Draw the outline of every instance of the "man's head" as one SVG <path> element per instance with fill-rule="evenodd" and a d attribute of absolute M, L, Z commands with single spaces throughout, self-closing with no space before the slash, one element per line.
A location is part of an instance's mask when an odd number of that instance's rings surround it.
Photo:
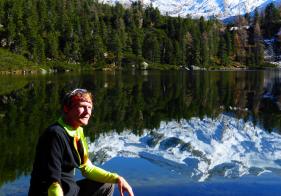
<path fill-rule="evenodd" d="M 92 94 L 85 89 L 76 89 L 67 93 L 65 96 L 63 100 L 63 104 L 64 120 L 70 125 L 75 128 L 89 124 L 88 123 L 88 121 L 91 115 L 92 109 Z"/>

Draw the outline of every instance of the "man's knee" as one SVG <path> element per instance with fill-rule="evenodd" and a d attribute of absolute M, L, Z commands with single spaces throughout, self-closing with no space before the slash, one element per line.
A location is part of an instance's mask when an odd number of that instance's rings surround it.
<path fill-rule="evenodd" d="M 102 186 L 104 186 L 104 191 L 105 195 L 112 196 L 114 191 L 114 184 L 106 183 Z"/>
<path fill-rule="evenodd" d="M 80 187 L 79 196 L 101 196 L 99 195 L 106 196 L 112 196 L 114 191 L 114 184 L 107 183 L 103 183 L 97 182 L 91 180 L 85 179 L 78 181 L 77 183 L 79 186 Z"/>

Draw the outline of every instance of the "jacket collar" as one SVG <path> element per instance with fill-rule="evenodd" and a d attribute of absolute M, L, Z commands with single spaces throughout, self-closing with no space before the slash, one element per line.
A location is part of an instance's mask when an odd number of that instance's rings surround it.
<path fill-rule="evenodd" d="M 61 116 L 58 120 L 58 123 L 65 129 L 69 136 L 74 137 L 78 135 L 79 138 L 79 134 L 82 129 L 84 128 L 80 127 L 77 127 L 79 128 L 75 129 L 69 125 L 65 123 L 62 117 Z"/>

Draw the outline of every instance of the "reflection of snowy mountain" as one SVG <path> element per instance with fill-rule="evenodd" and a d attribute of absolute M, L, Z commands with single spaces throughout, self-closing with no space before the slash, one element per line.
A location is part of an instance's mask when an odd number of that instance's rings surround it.
<path fill-rule="evenodd" d="M 195 180 L 203 181 L 214 176 L 221 176 L 233 178 L 249 174 L 255 175 L 259 175 L 264 172 L 270 172 L 281 173 L 281 135 L 274 133 L 269 133 L 262 129 L 253 125 L 251 122 L 246 122 L 223 114 L 214 119 L 206 118 L 202 119 L 194 118 L 186 120 L 167 122 L 162 122 L 160 128 L 150 131 L 145 129 L 142 135 L 137 136 L 128 131 L 118 134 L 114 132 L 101 136 L 88 146 L 92 153 L 94 161 L 98 163 L 103 163 L 116 156 L 127 157 L 138 157 L 146 159 L 153 163 L 169 169 L 174 170 Z"/>

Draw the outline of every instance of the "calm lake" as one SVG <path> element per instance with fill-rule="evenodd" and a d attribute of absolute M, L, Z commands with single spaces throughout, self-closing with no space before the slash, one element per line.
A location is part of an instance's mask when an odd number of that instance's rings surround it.
<path fill-rule="evenodd" d="M 93 116 L 85 130 L 89 142 L 90 156 L 94 163 L 108 170 L 116 172 L 125 177 L 133 187 L 136 195 L 272 195 L 281 195 L 281 70 L 252 71 L 198 71 L 190 72 L 182 71 L 98 72 L 75 74 L 71 73 L 51 75 L 21 76 L 0 76 L 0 131 L 1 135 L 0 146 L 0 196 L 21 196 L 26 195 L 29 187 L 29 181 L 37 139 L 47 126 L 57 120 L 60 115 L 60 101 L 63 94 L 70 89 L 79 88 L 86 88 L 94 94 L 94 105 Z M 81 178 L 81 174 L 77 170 L 76 179 Z M 119 195 L 117 190 L 114 195 Z"/>

